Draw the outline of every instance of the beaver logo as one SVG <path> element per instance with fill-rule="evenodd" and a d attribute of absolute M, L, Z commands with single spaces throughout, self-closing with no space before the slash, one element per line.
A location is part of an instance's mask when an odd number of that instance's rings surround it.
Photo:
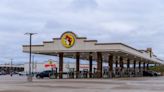
<path fill-rule="evenodd" d="M 74 34 L 70 33 L 66 33 L 62 35 L 61 41 L 64 47 L 69 48 L 73 46 L 75 42 L 75 38 Z"/>
<path fill-rule="evenodd" d="M 69 35 L 66 35 L 65 39 L 64 39 L 66 44 L 69 45 L 71 45 L 72 39 Z"/>

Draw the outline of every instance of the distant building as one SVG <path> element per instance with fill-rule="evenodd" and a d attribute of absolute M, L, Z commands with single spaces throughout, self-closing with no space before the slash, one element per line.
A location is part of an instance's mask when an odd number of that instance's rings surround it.
<path fill-rule="evenodd" d="M 16 65 L 4 64 L 0 64 L 0 72 L 10 73 L 13 72 L 20 72 L 24 71 L 24 65 L 20 64 L 22 65 Z"/>
<path fill-rule="evenodd" d="M 32 64 L 32 72 L 41 72 L 47 70 L 53 70 L 51 69 L 56 70 L 56 68 L 59 73 L 59 63 L 55 61 L 52 61 L 52 65 L 53 63 L 52 67 L 50 64 L 49 66 L 49 61 L 44 61 L 46 62 L 41 62 L 40 64 L 40 62 Z M 74 70 L 75 72 L 76 68 L 76 64 L 74 63 L 64 63 L 63 66 L 63 72 L 69 72 Z M 80 71 L 85 71 L 83 70 L 88 71 L 89 71 L 89 64 L 80 64 Z M 28 73 L 29 71 L 29 63 L 25 63 L 24 66 L 24 72 Z M 93 65 L 93 71 L 95 67 L 96 68 L 98 67 L 96 65 Z"/>

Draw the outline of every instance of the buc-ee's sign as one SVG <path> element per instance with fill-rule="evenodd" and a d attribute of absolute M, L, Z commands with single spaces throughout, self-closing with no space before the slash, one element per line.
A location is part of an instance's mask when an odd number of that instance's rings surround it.
<path fill-rule="evenodd" d="M 75 35 L 74 33 L 70 32 L 65 32 L 61 37 L 61 42 L 64 47 L 69 48 L 70 48 L 74 45 L 76 36 Z"/>

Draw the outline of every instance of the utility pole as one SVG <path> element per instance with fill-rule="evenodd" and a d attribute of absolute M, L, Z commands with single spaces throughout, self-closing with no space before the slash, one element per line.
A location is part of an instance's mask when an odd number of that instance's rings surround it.
<path fill-rule="evenodd" d="M 10 65 L 10 76 L 12 76 L 13 68 L 12 67 L 13 63 L 13 59 L 11 57 L 10 61 L 11 59 L 10 63 L 11 67 Z"/>
<path fill-rule="evenodd" d="M 9 69 L 7 71 L 10 75 L 11 76 L 12 76 L 13 68 L 13 58 L 5 57 L 6 59 L 10 60 L 8 64 L 9 66 Z M 6 66 L 7 64 L 5 64 L 5 68 Z"/>
<path fill-rule="evenodd" d="M 32 55 L 32 74 L 34 74 L 34 61 L 35 63 L 34 57 L 36 56 Z"/>
<path fill-rule="evenodd" d="M 30 36 L 29 39 L 29 47 L 30 45 L 29 49 L 29 53 L 30 51 L 29 56 L 29 70 L 28 79 L 27 77 L 28 82 L 32 82 L 32 78 L 31 67 L 31 60 L 32 62 L 31 58 L 31 54 L 32 50 L 31 46 L 32 44 L 32 35 L 38 34 L 36 33 L 25 33 L 25 35 L 29 35 Z"/>

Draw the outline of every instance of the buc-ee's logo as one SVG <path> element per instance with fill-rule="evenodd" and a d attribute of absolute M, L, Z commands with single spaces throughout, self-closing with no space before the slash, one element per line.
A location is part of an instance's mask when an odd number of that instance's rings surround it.
<path fill-rule="evenodd" d="M 70 48 L 74 45 L 75 41 L 75 37 L 73 33 L 64 33 L 61 38 L 62 45 L 67 48 Z"/>

